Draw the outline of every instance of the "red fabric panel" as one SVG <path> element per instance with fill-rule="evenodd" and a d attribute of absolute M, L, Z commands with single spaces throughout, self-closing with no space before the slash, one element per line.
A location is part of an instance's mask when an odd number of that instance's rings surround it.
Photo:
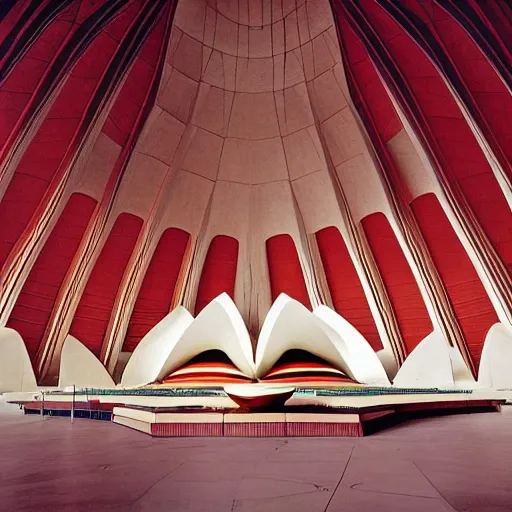
<path fill-rule="evenodd" d="M 42 32 L 27 52 L 17 64 L 0 87 L 0 149 L 2 148 L 29 101 L 45 71 L 67 35 L 73 30 L 72 19 L 76 13 L 78 2 L 73 2 L 56 17 Z"/>
<path fill-rule="evenodd" d="M 457 182 L 461 188 L 468 202 L 501 259 L 512 274 L 512 213 L 488 163 L 481 149 L 454 98 L 434 66 L 424 52 L 378 4 L 372 0 L 360 0 L 368 19 L 383 41 L 386 49 L 401 71 L 423 115 L 418 121 L 421 125 L 425 124 L 428 142 L 441 163 L 441 170 L 447 173 L 448 178 Z"/>
<path fill-rule="evenodd" d="M 77 143 L 75 138 L 78 132 L 83 114 L 110 59 L 119 45 L 105 32 L 101 32 L 79 59 L 38 131 L 26 150 L 0 203 L 0 225 L 2 229 L 0 236 L 0 267 L 4 264 L 13 246 L 23 233 L 35 212 L 65 156 Z"/>
<path fill-rule="evenodd" d="M 469 258 L 442 208 L 434 194 L 426 194 L 415 199 L 411 205 L 419 225 L 454 309 L 476 368 L 478 367 L 485 337 L 490 327 L 499 320 L 487 294 Z"/>
<path fill-rule="evenodd" d="M 497 0 L 476 0 L 476 3 L 484 13 L 493 28 L 499 35 L 508 51 L 509 53 L 512 49 L 512 7 L 509 2 Z"/>
<path fill-rule="evenodd" d="M 290 235 L 286 234 L 280 234 L 267 239 L 266 244 L 267 261 L 269 270 L 272 303 L 282 292 L 300 302 L 309 309 L 312 309 L 300 263 L 294 241 Z"/>
<path fill-rule="evenodd" d="M 360 280 L 342 236 L 338 229 L 334 227 L 326 227 L 315 234 L 328 285 L 335 310 L 360 331 L 376 352 L 383 348 L 375 323 Z"/>
<path fill-rule="evenodd" d="M 141 0 L 137 0 L 130 2 L 122 9 L 119 12 L 109 25 L 106 27 L 105 31 L 115 40 L 119 42 L 126 35 L 127 29 L 134 18 L 141 8 L 143 1 Z"/>
<path fill-rule="evenodd" d="M 433 331 L 433 327 L 416 281 L 397 239 L 385 215 L 381 213 L 376 213 L 363 218 L 362 225 L 395 313 L 401 333 L 405 343 L 408 355 L 420 341 Z"/>
<path fill-rule="evenodd" d="M 195 307 L 195 313 L 196 315 L 207 305 L 214 299 L 225 291 L 232 299 L 234 295 L 239 245 L 238 240 L 232 237 L 224 235 L 218 235 L 212 239 L 209 247 L 204 264 L 198 288 Z"/>
<path fill-rule="evenodd" d="M 69 199 L 32 268 L 26 280 L 8 321 L 6 326 L 16 330 L 23 337 L 32 362 L 34 360 L 40 345 L 57 296 L 65 276 L 71 264 L 88 224 L 97 203 L 94 199 L 82 194 L 74 193 Z"/>
<path fill-rule="evenodd" d="M 123 347 L 123 351 L 133 352 L 139 342 L 149 331 L 153 327 L 169 313 L 174 292 L 190 237 L 189 233 L 176 228 L 169 228 L 162 235 L 158 243 L 145 275 L 131 315 Z"/>
<path fill-rule="evenodd" d="M 105 4 L 106 0 L 91 0 L 87 1 L 81 0 L 79 10 L 76 19 L 76 24 L 81 24 L 95 12 L 96 12 L 98 8 Z"/>
<path fill-rule="evenodd" d="M 384 142 L 388 142 L 392 138 L 403 128 L 402 124 L 388 95 L 374 67 L 364 46 L 352 29 L 344 16 L 339 15 L 338 18 L 345 54 L 358 87 L 363 98 L 375 129 L 379 134 Z"/>
<path fill-rule="evenodd" d="M 111 139 L 122 147 L 125 145 L 134 126 L 144 101 L 144 98 L 152 81 L 153 71 L 140 57 L 135 60 L 134 65 L 129 74 L 115 102 L 110 111 L 102 130 Z M 129 90 L 135 90 L 136 94 L 131 95 Z"/>
<path fill-rule="evenodd" d="M 140 111 L 143 105 L 147 93 L 151 85 L 165 29 L 166 17 L 162 16 L 160 20 L 152 31 L 142 47 L 132 66 L 103 127 L 102 131 L 113 140 L 121 146 L 125 145 L 135 124 Z"/>
<path fill-rule="evenodd" d="M 130 214 L 124 213 L 118 216 L 93 268 L 75 314 L 69 333 L 74 336 L 93 352 L 96 356 L 100 355 L 102 344 L 108 325 L 118 291 L 127 265 L 131 256 L 143 223 L 142 219 Z"/>
<path fill-rule="evenodd" d="M 512 116 L 512 99 L 505 85 L 479 47 L 459 23 L 443 9 L 431 0 L 420 5 L 419 0 L 405 0 L 405 5 L 419 15 L 423 12 L 423 17 L 429 26 L 438 37 L 464 81 L 472 97 L 501 149 L 507 156 L 510 163 L 512 159 L 512 132 L 509 128 L 509 120 Z M 510 175 L 510 167 L 508 171 Z"/>
<path fill-rule="evenodd" d="M 11 8 L 5 17 L 0 23 L 0 43 L 3 42 L 11 30 L 12 30 L 23 14 L 24 10 L 29 6 L 31 0 L 17 0 Z"/>
<path fill-rule="evenodd" d="M 141 58 L 145 60 L 150 66 L 156 66 L 160 52 L 162 39 L 164 38 L 165 34 L 166 21 L 165 16 L 162 16 L 160 20 L 156 25 L 154 29 L 143 46 L 140 53 Z M 171 8 L 172 10 L 174 1 L 172 2 L 168 2 L 170 10 Z"/>

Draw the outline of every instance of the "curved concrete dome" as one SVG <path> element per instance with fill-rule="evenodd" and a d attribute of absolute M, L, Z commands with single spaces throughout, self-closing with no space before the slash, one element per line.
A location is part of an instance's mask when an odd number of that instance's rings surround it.
<path fill-rule="evenodd" d="M 8 2 L 0 10 L 0 323 L 22 335 L 39 383 L 56 383 L 62 346 L 68 335 L 78 338 L 114 375 L 149 331 L 179 305 L 195 316 L 223 291 L 233 299 L 254 341 L 274 300 L 283 292 L 312 310 L 326 304 L 362 335 L 392 378 L 414 348 L 431 333 L 458 352 L 476 380 L 486 333 L 497 322 L 510 327 L 512 316 L 512 140 L 509 124 L 512 112 L 509 42 L 511 10 L 506 2 L 422 0 L 45 0 Z"/>

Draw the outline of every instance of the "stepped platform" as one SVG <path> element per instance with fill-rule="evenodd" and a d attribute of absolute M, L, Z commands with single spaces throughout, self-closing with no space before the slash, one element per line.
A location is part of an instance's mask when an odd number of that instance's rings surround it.
<path fill-rule="evenodd" d="M 113 408 L 112 422 L 146 433 L 155 437 L 362 437 L 407 419 L 432 415 L 499 411 L 504 400 L 491 399 L 458 399 L 417 402 L 402 402 L 394 404 L 353 407 L 341 407 L 294 405 L 286 406 L 279 410 L 257 412 L 242 409 L 213 409 L 122 406 Z"/>
<path fill-rule="evenodd" d="M 173 388 L 146 387 L 134 389 L 88 389 L 75 392 L 47 391 L 6 394 L 6 401 L 20 404 L 28 414 L 82 418 L 111 421 L 119 425 L 131 428 L 155 437 L 186 437 L 193 436 L 228 437 L 361 437 L 408 419 L 436 415 L 499 411 L 506 398 L 503 393 L 487 390 L 401 389 L 397 388 L 298 388 L 285 405 L 275 410 L 251 410 L 238 406 L 227 396 L 222 387 L 200 388 Z"/>

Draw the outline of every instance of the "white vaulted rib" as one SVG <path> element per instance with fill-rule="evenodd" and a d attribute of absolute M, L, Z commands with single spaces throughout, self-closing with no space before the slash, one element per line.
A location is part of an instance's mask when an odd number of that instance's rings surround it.
<path fill-rule="evenodd" d="M 194 319 L 187 309 L 182 306 L 179 306 L 166 316 L 145 335 L 139 343 L 133 353 L 126 366 L 121 379 L 121 385 L 126 386 L 133 386 L 144 385 L 156 381 L 159 377 L 166 372 L 166 364 L 172 351 L 187 328 L 190 326 Z"/>
<path fill-rule="evenodd" d="M 283 354 L 290 350 L 296 349 L 303 350 L 324 359 L 349 376 L 353 377 L 349 367 L 344 359 L 338 346 L 343 343 L 340 337 L 331 329 L 328 333 L 323 322 L 309 311 L 304 305 L 282 293 L 274 302 L 266 317 L 260 333 L 256 353 L 256 374 L 258 378 L 265 376 Z"/>
<path fill-rule="evenodd" d="M 353 378 L 360 383 L 383 386 L 390 385 L 390 383 L 385 370 L 377 355 L 364 337 L 359 331 L 340 315 L 325 305 L 321 305 L 314 309 L 313 314 L 322 322 L 324 330 L 328 332 L 331 330 L 340 338 L 336 345 L 342 356 Z M 337 338 L 331 334 L 331 339 Z"/>
<path fill-rule="evenodd" d="M 4 327 L 0 327 L 0 393 L 9 392 L 30 391 L 34 391 L 38 389 L 37 384 L 30 359 L 23 340 L 17 331 Z"/>
<path fill-rule="evenodd" d="M 115 387 L 115 383 L 106 369 L 96 356 L 75 337 L 68 335 L 65 340 L 61 354 L 59 381 L 59 388 L 62 389 L 73 385 L 79 388 L 93 387 L 98 388 L 110 388 Z"/>
<path fill-rule="evenodd" d="M 254 368 L 251 342 L 250 337 L 244 322 L 234 302 L 226 293 L 223 293 L 208 304 L 191 323 L 171 349 L 158 377 L 162 379 L 186 363 L 194 357 L 209 350 L 219 350 L 225 353 L 228 357 L 239 370 L 249 377 L 254 377 Z"/>
<path fill-rule="evenodd" d="M 481 356 L 478 377 L 478 382 L 482 387 L 498 389 L 512 389 L 512 328 L 501 323 L 495 323 L 489 330 L 486 336 Z"/>

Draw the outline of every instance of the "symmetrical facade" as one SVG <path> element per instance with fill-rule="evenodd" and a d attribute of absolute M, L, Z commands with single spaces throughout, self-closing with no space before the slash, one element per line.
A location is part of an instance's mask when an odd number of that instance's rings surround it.
<path fill-rule="evenodd" d="M 451 355 L 477 379 L 484 341 L 492 328 L 506 345 L 512 318 L 512 118 L 511 77 L 512 10 L 507 3 L 482 0 L 61 0 L 23 0 L 0 7 L 0 325 L 15 329 L 23 339 L 39 382 L 56 383 L 63 342 L 69 335 L 79 340 L 114 374 L 150 330 L 179 305 L 195 316 L 224 291 L 233 299 L 255 344 L 272 303 L 284 292 L 313 312 L 325 305 L 335 311 L 367 340 L 391 379 L 417 345 L 433 332 L 456 356 Z"/>

